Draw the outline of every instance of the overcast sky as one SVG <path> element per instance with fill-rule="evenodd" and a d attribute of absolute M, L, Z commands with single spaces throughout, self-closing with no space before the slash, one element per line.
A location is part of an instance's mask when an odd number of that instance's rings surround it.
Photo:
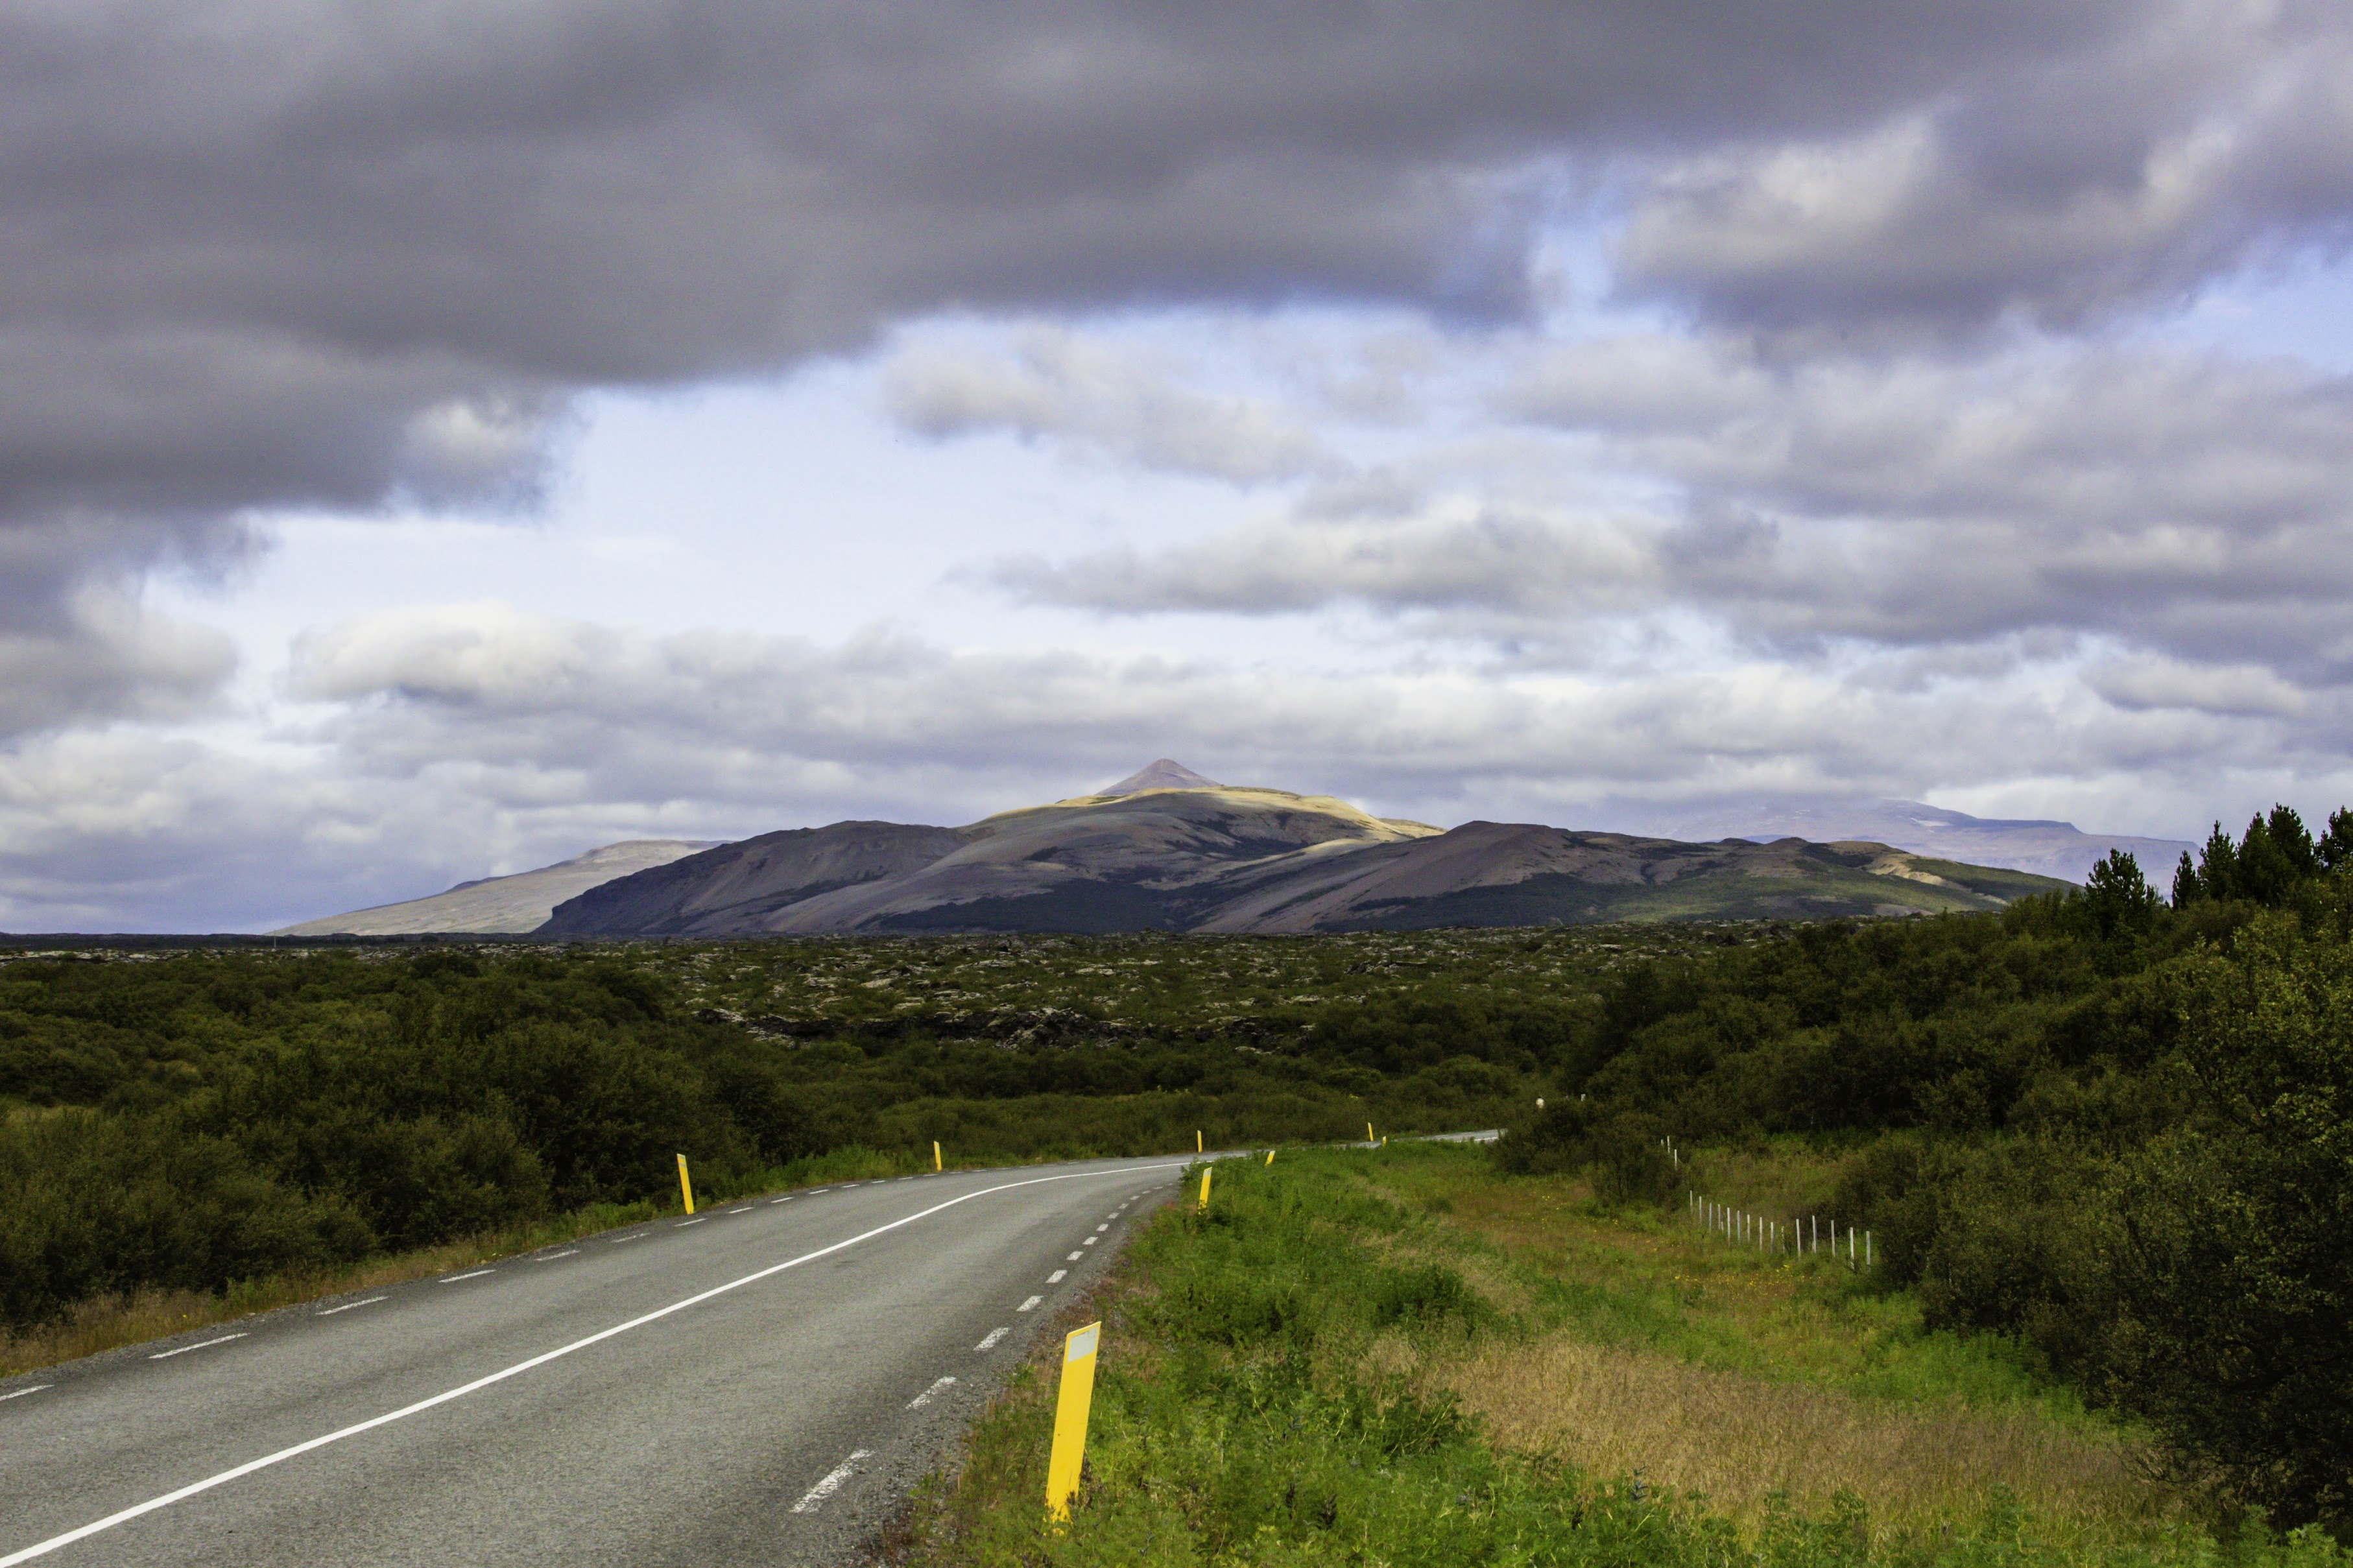
<path fill-rule="evenodd" d="M 2283 799 L 2316 816 L 2353 796 L 2353 21 L 2342 0 L 1895 0 L 1271 3 L 1245 6 L 643 0 L 380 5 L 0 0 L 0 929 L 253 930 L 543 864 L 625 837 L 723 837 L 859 815 L 948 823 L 1095 787 L 1165 753 L 1220 779 L 1341 794 L 1386 814 L 1640 828 L 1725 801 L 1886 796 L 2182 838 Z"/>

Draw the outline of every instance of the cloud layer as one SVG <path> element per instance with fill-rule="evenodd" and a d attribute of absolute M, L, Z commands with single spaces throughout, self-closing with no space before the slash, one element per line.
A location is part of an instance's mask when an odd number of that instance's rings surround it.
<path fill-rule="evenodd" d="M 1247 8 L 712 3 L 33 4 L 0 13 L 0 908 L 84 921 L 163 904 L 227 921 L 402 864 L 418 877 L 638 832 L 744 830 L 831 811 L 1006 804 L 1159 753 L 1425 810 L 1635 799 L 1645 792 L 2076 788 L 2105 800 L 2144 779 L 2132 826 L 2178 829 L 2202 757 L 2284 789 L 2343 776 L 2353 667 L 2353 383 L 2309 364 L 2161 346 L 2141 328 L 2207 290 L 2353 243 L 2353 21 L 2318 0 L 1811 1 L 1763 12 L 1640 0 L 1480 6 L 1296 0 Z M 478 604 L 398 605 L 315 629 L 288 653 L 259 749 L 190 738 L 229 702 L 231 639 L 155 609 L 141 587 L 160 574 L 227 574 L 266 548 L 270 510 L 532 512 L 548 504 L 584 394 L 702 385 L 870 355 L 879 410 L 942 450 L 989 435 L 1117 485 L 1233 485 L 1256 521 L 1138 537 L 1106 500 L 1103 547 L 1056 557 L 976 540 L 959 568 L 1023 608 L 1308 626 L 1364 616 L 1385 657 L 1294 661 L 1079 652 L 1015 630 L 995 650 L 883 634 L 831 647 L 783 636 L 620 629 Z M 1118 342 L 1120 323 L 1172 313 L 1302 330 L 1275 373 Z M 264 895 L 221 901 L 201 868 L 259 868 L 289 822 L 301 848 Z M 440 823 L 449 861 L 396 845 L 418 823 Z M 1390 361 L 1372 340 L 1404 318 L 1427 333 Z"/>

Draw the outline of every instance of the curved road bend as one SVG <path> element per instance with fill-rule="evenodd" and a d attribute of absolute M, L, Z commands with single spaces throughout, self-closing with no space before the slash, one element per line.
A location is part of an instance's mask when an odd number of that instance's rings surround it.
<path fill-rule="evenodd" d="M 307 1304 L 0 1382 L 0 1568 L 21 1563 L 116 1568 L 490 1564 L 766 1565 L 846 1560 L 958 1431 L 965 1415 L 1068 1294 L 1093 1279 L 1144 1209 L 1172 1195 L 1182 1159 L 1166 1157 L 901 1178 L 726 1204 L 429 1279 Z"/>

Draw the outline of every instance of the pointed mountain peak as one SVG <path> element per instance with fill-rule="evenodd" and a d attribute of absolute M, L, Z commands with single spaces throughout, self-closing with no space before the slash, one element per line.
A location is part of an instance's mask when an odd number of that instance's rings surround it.
<path fill-rule="evenodd" d="M 1170 759 L 1163 758 L 1155 761 L 1124 779 L 1096 793 L 1104 796 L 1115 796 L 1158 789 L 1219 788 L 1222 786 Z"/>

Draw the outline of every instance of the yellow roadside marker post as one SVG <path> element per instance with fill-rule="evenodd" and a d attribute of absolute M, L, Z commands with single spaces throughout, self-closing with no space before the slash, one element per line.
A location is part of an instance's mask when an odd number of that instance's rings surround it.
<path fill-rule="evenodd" d="M 1205 1152 L 1203 1144 L 1203 1132 L 1197 1129 L 1197 1153 Z"/>
<path fill-rule="evenodd" d="M 1368 1121 L 1366 1128 L 1367 1141 L 1368 1144 L 1377 1144 L 1372 1124 Z"/>
<path fill-rule="evenodd" d="M 681 1152 L 677 1155 L 678 1171 L 685 1213 L 691 1216 L 694 1211 L 694 1205 L 691 1184 L 687 1157 Z"/>
<path fill-rule="evenodd" d="M 1198 1203 L 1201 1210 L 1205 1213 L 1208 1208 L 1210 1190 L 1210 1180 L 1214 1168 L 1204 1167 Z"/>
<path fill-rule="evenodd" d="M 1265 1163 L 1267 1166 L 1271 1166 L 1273 1162 L 1275 1155 L 1275 1151 L 1271 1148 L 1267 1154 Z"/>
<path fill-rule="evenodd" d="M 944 1170 L 941 1146 L 938 1141 L 933 1141 L 933 1146 L 934 1156 L 934 1165 L 935 1173 Z"/>
<path fill-rule="evenodd" d="M 1068 1523 L 1069 1504 L 1077 1490 L 1082 1470 L 1101 1325 L 1100 1321 L 1070 1332 L 1065 1341 L 1046 1489 L 1047 1511 L 1054 1522 Z"/>

